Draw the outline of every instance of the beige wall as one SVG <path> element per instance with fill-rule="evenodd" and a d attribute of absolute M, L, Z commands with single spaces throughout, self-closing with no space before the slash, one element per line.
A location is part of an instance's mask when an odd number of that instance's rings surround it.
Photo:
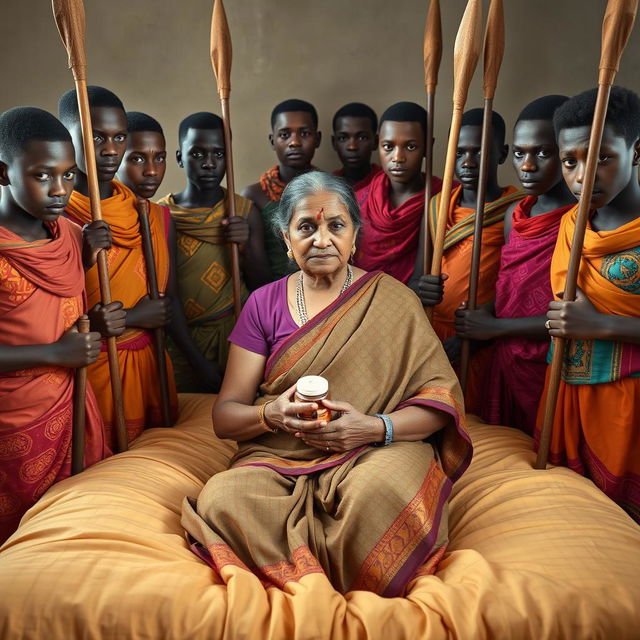
<path fill-rule="evenodd" d="M 331 116 L 339 106 L 353 100 L 367 102 L 379 112 L 398 99 L 423 102 L 422 37 L 428 0 L 225 0 L 234 46 L 232 105 L 237 189 L 254 180 L 275 161 L 267 140 L 270 109 L 283 98 L 298 97 L 312 101 L 319 111 L 324 140 L 316 156 L 316 165 L 332 170 L 337 165 L 330 143 Z M 182 177 L 173 160 L 177 126 L 182 117 L 197 110 L 220 111 L 208 54 L 211 0 L 85 0 L 87 18 L 89 82 L 112 88 L 123 100 L 127 109 L 146 111 L 159 119 L 164 126 L 171 158 L 162 192 L 181 189 Z M 549 93 L 573 94 L 596 84 L 601 24 L 605 0 L 504 0 L 507 31 L 506 51 L 494 107 L 505 117 L 509 130 L 520 108 L 533 98 Z M 2 56 L 0 111 L 18 105 L 34 105 L 55 111 L 59 95 L 72 86 L 72 78 L 66 67 L 66 57 L 54 24 L 48 0 L 1 0 L 0 49 Z M 450 109 L 453 42 L 465 0 L 442 0 L 444 52 L 436 103 L 437 146 L 434 168 L 441 173 Z M 622 62 L 618 83 L 639 90 L 637 66 L 640 56 L 640 27 L 636 27 Z M 481 86 L 478 73 L 471 88 L 468 106 L 482 106 Z M 504 182 L 514 180 L 510 167 L 501 174 Z"/>

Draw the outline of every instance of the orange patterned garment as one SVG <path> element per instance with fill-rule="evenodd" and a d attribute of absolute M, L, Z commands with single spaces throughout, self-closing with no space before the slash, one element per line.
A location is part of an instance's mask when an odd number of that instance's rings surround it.
<path fill-rule="evenodd" d="M 108 253 L 108 262 L 112 299 L 123 303 L 125 308 L 132 308 L 148 293 L 147 278 L 134 193 L 122 184 L 114 180 L 112 197 L 101 201 L 103 217 L 110 227 L 114 244 Z M 125 416 L 129 442 L 137 437 L 145 427 L 161 426 L 160 392 L 151 331 L 130 326 L 117 340 L 122 380 Z M 169 274 L 169 257 L 167 239 L 169 215 L 167 210 L 152 203 L 149 216 L 160 293 L 166 290 Z M 89 369 L 89 378 L 94 388 L 109 436 L 112 430 L 113 406 L 106 346 L 95 363 Z M 66 210 L 70 217 L 80 224 L 91 222 L 90 200 L 74 190 Z M 97 268 L 93 266 L 86 274 L 86 284 L 89 308 L 101 301 Z M 174 416 L 177 411 L 177 398 L 171 362 L 166 354 L 170 390 L 170 402 Z"/>
<path fill-rule="evenodd" d="M 70 475 L 74 370 L 58 366 L 42 366 L 36 368 L 0 373 L 0 544 L 15 530 L 23 514 L 54 483 Z M 0 226 L 0 340 L 3 345 L 18 345 L 49 344 L 55 342 L 74 324 L 84 309 L 84 278 L 81 256 L 82 233 L 79 227 L 65 218 L 48 225 L 53 239 L 27 242 Z M 86 404 L 85 467 L 111 454 L 105 443 L 103 424 L 91 386 L 87 385 Z"/>

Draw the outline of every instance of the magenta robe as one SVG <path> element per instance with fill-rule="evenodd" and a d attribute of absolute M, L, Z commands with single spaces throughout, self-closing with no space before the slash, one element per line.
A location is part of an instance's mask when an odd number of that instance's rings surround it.
<path fill-rule="evenodd" d="M 513 226 L 508 241 L 502 249 L 500 269 L 496 287 L 495 313 L 497 318 L 519 318 L 546 314 L 549 303 L 553 298 L 550 281 L 550 265 L 557 238 L 561 216 L 572 207 L 564 207 L 530 218 L 530 211 L 538 198 L 532 196 L 521 199 L 513 213 Z M 509 337 L 497 340 L 489 374 L 486 378 L 482 418 L 490 423 L 513 426 L 533 435 L 538 406 L 543 389 L 547 364 L 546 359 L 550 340 L 536 340 L 523 337 Z"/>

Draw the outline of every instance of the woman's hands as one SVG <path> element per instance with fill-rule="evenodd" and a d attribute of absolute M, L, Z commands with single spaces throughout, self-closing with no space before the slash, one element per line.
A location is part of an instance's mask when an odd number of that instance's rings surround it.
<path fill-rule="evenodd" d="M 282 430 L 302 440 L 307 444 L 325 452 L 344 452 L 365 444 L 384 441 L 384 423 L 378 418 L 363 414 L 348 403 L 324 399 L 321 404 L 340 416 L 329 422 L 321 420 L 302 420 L 296 415 L 318 411 L 320 404 L 307 402 L 294 402 L 295 384 L 266 407 L 264 417 L 269 427 Z"/>
<path fill-rule="evenodd" d="M 270 428 L 284 431 L 290 434 L 295 435 L 304 428 L 309 428 L 312 424 L 316 429 L 327 422 L 319 420 L 310 421 L 301 419 L 297 417 L 300 414 L 306 414 L 319 410 L 319 403 L 305 402 L 294 402 L 294 398 L 296 385 L 293 385 L 283 393 L 275 400 L 268 403 L 265 409 L 264 417 L 265 421 Z"/>
<path fill-rule="evenodd" d="M 307 444 L 325 451 L 342 452 L 348 451 L 363 445 L 384 441 L 385 431 L 384 425 L 381 419 L 361 413 L 348 403 L 324 399 L 322 405 L 334 412 L 339 413 L 339 417 L 329 422 L 322 422 L 320 428 L 304 428 L 308 423 L 304 423 L 299 433 L 293 434 L 299 437 Z"/>

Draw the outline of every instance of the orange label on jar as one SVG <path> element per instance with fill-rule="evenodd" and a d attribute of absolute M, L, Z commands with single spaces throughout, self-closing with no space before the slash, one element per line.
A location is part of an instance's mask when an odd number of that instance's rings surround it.
<path fill-rule="evenodd" d="M 302 420 L 312 421 L 316 420 L 329 422 L 331 419 L 331 414 L 330 410 L 322 406 L 318 410 L 300 414 L 297 414 L 297 417 Z"/>

